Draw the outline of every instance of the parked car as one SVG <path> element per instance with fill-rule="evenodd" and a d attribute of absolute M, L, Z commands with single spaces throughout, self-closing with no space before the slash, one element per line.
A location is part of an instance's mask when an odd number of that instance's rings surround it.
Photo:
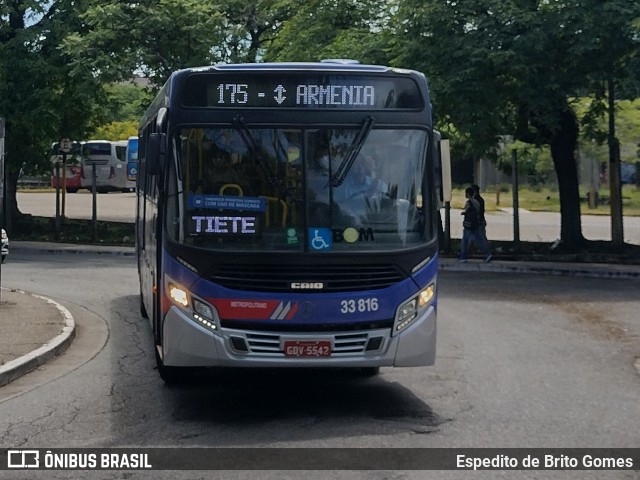
<path fill-rule="evenodd" d="M 9 240 L 6 231 L 3 229 L 1 229 L 1 258 L 4 263 L 4 261 L 9 252 Z"/>
<path fill-rule="evenodd" d="M 82 188 L 81 183 L 81 167 L 78 165 L 66 165 L 66 189 L 67 193 L 74 193 Z M 56 184 L 55 166 L 52 171 L 51 178 L 51 184 L 52 188 L 56 188 L 57 182 Z M 60 184 L 62 187 L 62 169 L 60 175 Z"/>

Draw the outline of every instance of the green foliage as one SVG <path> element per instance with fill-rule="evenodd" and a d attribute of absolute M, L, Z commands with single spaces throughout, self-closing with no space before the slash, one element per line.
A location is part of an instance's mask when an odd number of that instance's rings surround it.
<path fill-rule="evenodd" d="M 101 126 L 96 129 L 92 137 L 92 138 L 116 141 L 117 140 L 126 140 L 131 136 L 137 136 L 138 132 L 137 133 L 138 121 L 115 121 Z"/>
<path fill-rule="evenodd" d="M 259 0 L 255 2 L 247 2 L 243 0 L 224 0 L 220 2 L 196 0 L 158 0 L 131 1 L 110 0 L 88 6 L 81 17 L 89 28 L 69 34 L 64 43 L 64 51 L 73 57 L 74 72 L 90 71 L 105 81 L 129 80 L 136 71 L 151 80 L 154 85 L 161 86 L 174 70 L 190 67 L 229 62 L 255 61 L 261 56 L 264 43 L 271 40 L 295 3 L 281 0 Z"/>
<path fill-rule="evenodd" d="M 548 146 L 538 146 L 529 144 L 519 141 L 515 141 L 507 144 L 502 148 L 496 160 L 496 165 L 499 170 L 510 175 L 512 171 L 512 156 L 514 151 L 516 152 L 518 165 L 518 173 L 522 176 L 528 176 L 531 184 L 542 183 L 542 184 L 549 183 L 553 178 L 554 168 L 550 150 Z"/>
<path fill-rule="evenodd" d="M 99 83 L 95 78 L 87 75 L 70 76 L 67 59 L 58 47 L 61 40 L 71 31 L 82 29 L 77 13 L 84 2 L 68 0 L 52 2 L 20 0 L 0 3 L 3 14 L 0 18 L 0 114 L 7 118 L 6 157 L 10 184 L 24 163 L 33 171 L 50 168 L 47 157 L 51 142 L 66 136 L 73 138 L 82 138 L 95 123 L 99 111 L 96 103 L 101 97 Z"/>
<path fill-rule="evenodd" d="M 617 103 L 616 116 L 616 135 L 620 142 L 621 146 L 621 161 L 634 162 L 640 161 L 640 99 L 634 100 L 622 100 Z"/>
<path fill-rule="evenodd" d="M 268 61 L 316 61 L 332 58 L 346 58 L 358 60 L 362 63 L 388 63 L 385 47 L 380 34 L 385 25 L 385 19 L 389 18 L 389 3 L 382 0 L 310 0 L 303 2 L 298 2 L 294 14 L 284 22 L 277 36 L 269 45 L 264 57 Z"/>
<path fill-rule="evenodd" d="M 220 59 L 213 50 L 215 45 L 223 45 L 225 39 L 224 18 L 216 2 L 195 0 L 161 0 L 129 1 L 112 0 L 90 5 L 80 16 L 89 28 L 71 33 L 63 42 L 64 51 L 72 57 L 73 73 L 88 71 L 104 80 L 114 81 L 131 78 L 136 68 L 157 84 L 162 84 L 172 71 L 189 66 L 204 65 Z"/>
<path fill-rule="evenodd" d="M 400 3 L 395 24 L 397 28 L 393 39 L 397 62 L 424 71 L 430 77 L 436 112 L 447 112 L 447 122 L 454 122 L 460 131 L 468 132 L 473 145 L 468 148 L 480 154 L 492 150 L 500 141 L 500 135 L 511 134 L 531 144 L 547 144 L 560 126 L 560 112 L 566 107 L 568 97 L 582 91 L 602 91 L 602 80 L 613 72 L 624 74 L 621 64 L 638 49 L 638 42 L 629 20 L 640 16 L 640 4 L 632 0 L 602 2 L 598 0 L 545 2 L 530 1 L 526 2 L 495 0 L 462 0 L 454 2 L 406 0 Z M 601 108 L 591 114 L 601 118 L 603 112 Z"/>
<path fill-rule="evenodd" d="M 224 43 L 218 46 L 217 50 L 221 61 L 226 61 L 235 63 L 242 62 L 255 62 L 263 59 L 268 46 L 277 37 L 284 22 L 292 16 L 293 12 L 297 10 L 301 2 L 286 0 L 257 0 L 250 2 L 243 0 L 227 0 L 220 5 L 225 18 L 225 28 L 227 35 Z"/>
<path fill-rule="evenodd" d="M 570 106 L 571 99 L 592 92 L 602 93 L 602 84 L 612 78 L 625 78 L 627 61 L 637 55 L 640 38 L 632 21 L 640 17 L 640 3 L 635 0 L 592 0 L 547 2 L 506 0 L 406 0 L 399 3 L 393 40 L 398 62 L 424 71 L 432 82 L 434 110 L 445 113 L 446 122 L 455 124 L 458 130 L 468 135 L 470 146 L 466 149 L 480 155 L 496 150 L 505 134 L 535 146 L 549 145 L 559 185 L 562 211 L 561 239 L 570 245 L 584 241 L 581 233 L 578 182 L 574 153 L 578 138 L 578 121 Z M 601 113 L 601 109 L 590 112 L 595 119 Z"/>
<path fill-rule="evenodd" d="M 106 104 L 103 113 L 103 121 L 107 123 L 121 121 L 127 121 L 137 123 L 144 113 L 153 97 L 153 90 L 141 87 L 134 84 L 121 83 L 111 84 L 105 86 L 106 96 Z"/>
<path fill-rule="evenodd" d="M 573 104 L 577 114 L 582 120 L 583 128 L 580 143 L 580 150 L 583 157 L 595 160 L 599 163 L 608 162 L 609 153 L 607 143 L 608 119 L 602 113 L 593 116 L 592 112 L 601 108 L 600 106 L 594 108 L 593 104 L 603 105 L 597 97 L 583 98 Z M 620 143 L 621 149 L 621 160 L 634 163 L 640 159 L 638 147 L 640 143 L 640 99 L 633 100 L 620 100 L 616 102 L 615 122 L 616 128 L 616 136 Z"/>

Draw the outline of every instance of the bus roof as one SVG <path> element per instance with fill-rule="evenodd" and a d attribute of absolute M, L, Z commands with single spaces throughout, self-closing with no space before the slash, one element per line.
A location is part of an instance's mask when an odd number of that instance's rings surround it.
<path fill-rule="evenodd" d="M 174 72 L 173 75 L 184 75 L 185 73 L 200 72 L 223 71 L 276 71 L 280 70 L 299 71 L 327 71 L 344 72 L 377 73 L 391 72 L 398 73 L 413 73 L 421 75 L 421 73 L 413 70 L 377 65 L 360 64 L 353 60 L 341 59 L 336 59 L 332 60 L 324 60 L 320 62 L 284 62 L 262 63 L 220 64 L 198 67 L 187 68 Z"/>

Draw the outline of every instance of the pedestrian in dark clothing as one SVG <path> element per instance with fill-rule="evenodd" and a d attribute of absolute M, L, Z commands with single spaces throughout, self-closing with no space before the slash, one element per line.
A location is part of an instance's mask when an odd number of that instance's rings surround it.
<path fill-rule="evenodd" d="M 480 204 L 474 197 L 474 188 L 468 187 L 465 191 L 466 202 L 464 209 L 461 213 L 463 216 L 463 232 L 461 245 L 460 262 L 467 262 L 469 243 L 476 243 L 483 251 L 485 262 L 490 262 L 492 257 L 488 244 L 484 238 L 480 233 Z"/>
<path fill-rule="evenodd" d="M 474 199 L 478 201 L 479 207 L 479 223 L 480 221 L 479 230 L 479 235 L 483 238 L 484 242 L 488 245 L 488 240 L 486 234 L 486 227 L 487 223 L 485 217 L 485 202 L 483 198 L 480 194 L 480 188 L 476 183 L 470 187 L 474 189 Z"/>

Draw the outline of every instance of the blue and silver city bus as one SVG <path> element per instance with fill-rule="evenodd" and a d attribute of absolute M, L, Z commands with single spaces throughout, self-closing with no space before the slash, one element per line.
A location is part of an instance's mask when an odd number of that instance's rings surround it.
<path fill-rule="evenodd" d="M 435 361 L 439 211 L 448 166 L 441 163 L 439 135 L 434 131 L 427 81 L 420 72 L 334 61 L 316 63 L 218 65 L 174 71 L 143 117 L 139 132 L 139 161 L 136 241 L 142 312 L 152 323 L 159 373 L 167 383 L 179 379 L 187 367 L 354 367 L 373 374 L 382 366 L 431 366 Z"/>

